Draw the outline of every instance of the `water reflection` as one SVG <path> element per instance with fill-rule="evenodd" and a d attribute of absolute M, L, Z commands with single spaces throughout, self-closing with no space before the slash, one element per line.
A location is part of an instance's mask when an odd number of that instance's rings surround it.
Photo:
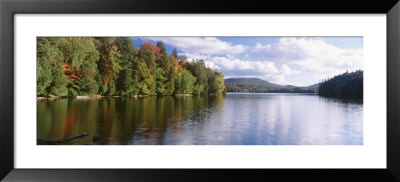
<path fill-rule="evenodd" d="M 299 145 L 307 144 L 320 145 L 343 144 L 358 145 L 363 144 L 363 109 L 362 104 L 329 99 L 307 94 L 229 94 L 225 96 L 161 97 L 127 98 L 75 99 L 64 99 L 40 101 L 37 104 L 37 138 L 56 140 L 82 133 L 90 133 L 87 137 L 70 141 L 62 144 L 123 144 L 144 145 L 151 144 L 224 145 Z M 91 137 L 96 135 L 101 136 L 102 140 L 94 142 Z"/>

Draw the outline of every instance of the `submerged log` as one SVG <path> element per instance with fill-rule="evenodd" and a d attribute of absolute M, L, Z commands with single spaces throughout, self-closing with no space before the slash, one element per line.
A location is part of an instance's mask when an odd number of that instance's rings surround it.
<path fill-rule="evenodd" d="M 100 136 L 95 135 L 95 136 L 92 137 L 92 141 L 96 142 L 97 141 L 104 139 Z"/>
<path fill-rule="evenodd" d="M 76 139 L 82 138 L 87 136 L 90 134 L 86 133 L 82 133 L 80 134 L 75 136 L 67 137 L 63 139 L 59 140 L 54 140 L 42 139 L 38 138 L 37 140 L 37 144 L 42 145 L 50 145 L 59 144 L 69 141 Z"/>

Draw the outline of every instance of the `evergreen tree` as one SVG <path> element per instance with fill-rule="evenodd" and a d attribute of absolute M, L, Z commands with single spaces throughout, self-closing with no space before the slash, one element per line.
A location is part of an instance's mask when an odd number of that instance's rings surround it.
<path fill-rule="evenodd" d="M 37 95 L 46 95 L 47 93 L 47 89 L 50 85 L 53 79 L 53 77 L 51 71 L 50 63 L 44 58 L 38 58 L 37 73 Z"/>
<path fill-rule="evenodd" d="M 142 94 L 149 95 L 153 95 L 157 92 L 155 92 L 156 85 L 155 80 L 149 69 L 147 68 L 145 63 L 141 62 L 138 63 L 139 79 L 139 85 L 138 83 L 139 89 L 139 93 Z"/>
<path fill-rule="evenodd" d="M 37 37 L 37 96 L 46 96 L 50 95 L 59 96 L 93 95 L 97 94 L 104 95 L 135 95 L 139 94 L 152 95 L 192 94 L 209 93 L 220 94 L 224 92 L 223 74 L 206 67 L 203 60 L 192 61 L 188 61 L 185 56 L 178 57 L 176 48 L 170 56 L 166 50 L 165 45 L 160 41 L 155 45 L 146 40 L 137 50 L 131 39 L 127 37 Z"/>
<path fill-rule="evenodd" d="M 96 80 L 100 85 L 99 94 L 104 95 L 112 95 L 116 94 L 116 83 L 117 77 L 121 67 L 120 67 L 119 63 L 122 56 L 119 52 L 117 44 L 117 38 L 103 37 L 99 37 L 101 38 L 97 38 L 97 44 L 96 46 L 100 54 L 100 59 L 97 64 L 99 72 L 102 76 L 101 80 Z"/>
<path fill-rule="evenodd" d="M 48 94 L 47 89 L 50 85 L 52 81 L 53 77 L 52 78 L 51 66 L 49 60 L 48 54 L 50 43 L 46 38 L 37 38 L 37 89 L 37 95 L 46 95 Z"/>
<path fill-rule="evenodd" d="M 199 60 L 195 61 L 190 62 L 192 63 L 187 62 L 185 66 L 192 74 L 193 76 L 197 78 L 195 84 L 195 91 L 194 89 L 195 94 L 199 94 L 205 92 L 207 89 L 208 91 L 208 84 L 207 69 L 205 65 L 203 60 Z"/>
<path fill-rule="evenodd" d="M 178 56 L 177 50 L 178 49 L 174 48 L 172 54 L 176 59 L 180 58 Z"/>
<path fill-rule="evenodd" d="M 167 93 L 167 91 L 165 87 L 165 83 L 167 80 L 166 76 L 165 78 L 164 75 L 164 70 L 163 72 L 162 68 L 157 68 L 156 71 L 156 87 L 157 95 L 166 95 Z"/>
<path fill-rule="evenodd" d="M 57 96 L 66 96 L 68 95 L 68 91 L 67 86 L 69 84 L 69 80 L 65 77 L 63 69 L 60 63 L 57 62 L 52 64 L 52 73 L 53 79 L 49 87 L 49 90 L 50 94 Z"/>
<path fill-rule="evenodd" d="M 137 70 L 138 62 L 137 58 L 138 54 L 137 50 L 135 48 L 131 39 L 126 37 L 123 37 L 118 39 L 118 45 L 119 49 L 118 54 L 122 54 L 120 64 L 121 70 L 119 76 L 118 75 L 117 86 L 118 94 L 123 95 L 137 95 L 139 92 L 138 83 L 138 79 L 137 81 L 138 75 Z"/>

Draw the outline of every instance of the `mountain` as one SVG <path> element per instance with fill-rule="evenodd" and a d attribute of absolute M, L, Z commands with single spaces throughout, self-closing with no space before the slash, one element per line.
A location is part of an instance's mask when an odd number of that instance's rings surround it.
<path fill-rule="evenodd" d="M 229 79 L 225 79 L 224 82 L 226 84 L 249 84 L 259 86 L 269 87 L 274 88 L 282 88 L 283 86 L 277 84 L 271 83 L 267 81 L 257 78 L 227 78 Z"/>
<path fill-rule="evenodd" d="M 318 90 L 318 95 L 331 98 L 347 99 L 358 100 L 362 100 L 363 98 L 363 71 L 359 70 L 359 71 L 349 73 L 347 72 L 336 76 L 321 83 Z"/>
<path fill-rule="evenodd" d="M 318 89 L 321 83 L 318 83 L 308 86 L 308 88 L 313 88 Z"/>
<path fill-rule="evenodd" d="M 291 85 L 281 85 L 273 83 L 257 78 L 229 78 L 224 80 L 226 87 L 228 92 L 247 92 L 266 93 L 270 92 L 285 93 L 315 93 L 315 92 L 318 87 L 314 88 L 315 87 L 299 87 Z"/>

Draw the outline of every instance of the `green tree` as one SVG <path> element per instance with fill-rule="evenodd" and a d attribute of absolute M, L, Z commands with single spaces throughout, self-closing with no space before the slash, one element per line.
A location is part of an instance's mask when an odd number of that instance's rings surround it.
<path fill-rule="evenodd" d="M 203 60 L 196 60 L 198 61 L 187 62 L 185 66 L 185 68 L 189 70 L 192 74 L 193 76 L 197 78 L 195 84 L 194 94 L 198 94 L 206 92 L 208 89 L 208 84 L 207 69 Z"/>
<path fill-rule="evenodd" d="M 100 86 L 99 90 L 99 94 L 104 95 L 116 95 L 116 81 L 121 67 L 119 64 L 121 60 L 122 55 L 119 51 L 118 46 L 117 47 L 118 42 L 117 38 L 109 37 L 101 37 L 97 38 L 96 47 L 100 54 L 100 59 L 97 64 L 100 76 L 102 77 L 97 77 L 97 81 Z"/>
<path fill-rule="evenodd" d="M 180 56 L 178 61 L 178 54 L 175 48 L 170 56 L 163 42 L 159 41 L 155 45 L 146 40 L 137 50 L 129 37 L 37 37 L 37 96 L 44 96 L 48 95 L 63 96 L 92 95 L 96 94 L 105 95 L 135 95 L 139 94 L 154 95 L 170 95 L 178 93 L 193 94 L 207 93 L 220 94 L 227 90 L 224 85 L 223 74 L 206 67 L 203 60 L 191 61 L 187 61 L 186 56 Z"/>
<path fill-rule="evenodd" d="M 37 94 L 44 95 L 66 96 L 69 93 L 66 87 L 68 83 L 68 79 L 65 77 L 64 72 L 62 66 L 63 58 L 62 49 L 60 49 L 62 45 L 60 39 L 62 38 L 50 38 L 39 37 L 37 40 L 37 63 L 38 61 L 37 68 L 37 81 L 38 85 L 37 86 L 38 90 Z"/>
<path fill-rule="evenodd" d="M 122 70 L 119 77 L 118 82 L 119 87 L 119 91 L 121 95 L 137 95 L 139 92 L 137 76 L 135 75 L 134 74 L 133 70 L 128 68 L 123 70 Z"/>
<path fill-rule="evenodd" d="M 149 41 L 145 41 L 141 46 L 139 53 L 139 57 L 140 61 L 146 63 L 147 68 L 151 71 L 150 72 L 154 73 L 155 70 L 157 65 L 156 62 L 160 55 L 159 52 L 159 48 L 155 45 L 151 44 Z"/>
<path fill-rule="evenodd" d="M 46 38 L 41 37 L 37 38 L 37 95 L 46 95 L 48 94 L 47 89 L 50 85 L 53 79 L 51 71 L 51 66 L 49 60 L 49 51 L 50 43 L 47 38 Z"/>
<path fill-rule="evenodd" d="M 77 80 L 70 83 L 75 83 L 79 86 L 77 91 L 79 95 L 95 95 L 98 91 L 99 87 L 94 77 L 94 74 L 97 70 L 97 62 L 99 59 L 99 53 L 96 48 L 93 38 L 85 37 L 73 37 L 71 43 L 72 51 L 74 56 L 69 56 L 72 58 L 69 62 L 72 68 L 72 71 L 77 75 Z"/>
<path fill-rule="evenodd" d="M 213 71 L 210 81 L 210 86 L 209 93 L 216 94 L 223 94 L 226 89 L 224 82 L 224 76 L 221 72 L 215 71 L 214 73 Z"/>
<path fill-rule="evenodd" d="M 165 87 L 165 83 L 167 80 L 166 76 L 165 78 L 164 76 L 164 72 L 162 68 L 157 68 L 156 71 L 156 87 L 157 95 L 166 95 L 167 91 Z"/>
<path fill-rule="evenodd" d="M 119 64 L 121 68 L 120 74 L 119 74 L 117 82 L 117 89 L 119 94 L 122 95 L 136 95 L 139 93 L 138 78 L 138 74 L 137 70 L 138 64 L 138 53 L 131 39 L 126 37 L 121 37 L 123 38 L 118 38 L 118 42 L 117 42 L 119 49 L 118 53 L 122 55 L 121 57 L 120 55 L 120 62 Z"/>
<path fill-rule="evenodd" d="M 69 84 L 69 80 L 65 77 L 63 69 L 61 65 L 61 64 L 56 62 L 52 64 L 52 73 L 53 79 L 50 85 L 49 90 L 50 94 L 57 96 L 67 96 L 68 92 L 67 85 Z"/>
<path fill-rule="evenodd" d="M 47 95 L 47 89 L 50 85 L 52 81 L 53 78 L 50 67 L 51 66 L 49 62 L 44 58 L 38 58 L 37 73 L 37 95 Z"/>
<path fill-rule="evenodd" d="M 174 48 L 172 54 L 176 59 L 180 58 L 178 56 L 177 50 L 178 49 Z"/>
<path fill-rule="evenodd" d="M 163 74 L 155 77 L 159 77 L 161 76 L 166 79 L 161 79 L 163 80 L 162 83 L 157 84 L 163 88 L 159 89 L 163 91 L 163 95 L 170 95 L 173 93 L 174 89 L 175 70 L 174 70 L 172 61 L 170 58 L 162 41 L 158 41 L 157 44 L 158 49 L 159 47 L 159 56 L 158 65 L 161 69 L 162 67 Z M 158 85 L 157 88 L 158 90 Z"/>
<path fill-rule="evenodd" d="M 194 83 L 196 80 L 196 79 L 190 72 L 185 69 L 183 69 L 182 74 L 182 86 L 183 92 L 181 93 L 186 93 L 191 94 L 193 91 L 194 87 Z"/>
<path fill-rule="evenodd" d="M 196 80 L 196 79 L 188 70 L 184 69 L 183 68 L 180 72 L 179 71 L 175 80 L 175 93 L 180 94 L 192 94 L 194 89 L 194 83 Z"/>
<path fill-rule="evenodd" d="M 147 68 L 145 63 L 141 62 L 138 63 L 139 81 L 138 86 L 140 94 L 153 95 L 157 92 L 155 92 L 156 85 L 155 80 L 149 69 Z"/>
<path fill-rule="evenodd" d="M 81 95 L 95 95 L 98 91 L 98 86 L 96 81 L 94 80 L 92 75 L 85 73 L 80 75 L 80 78 L 78 82 L 79 88 L 78 94 Z"/>
<path fill-rule="evenodd" d="M 167 76 L 166 89 L 166 95 L 172 95 L 174 93 L 175 87 L 176 72 L 177 72 L 176 68 L 173 66 L 171 66 Z"/>

